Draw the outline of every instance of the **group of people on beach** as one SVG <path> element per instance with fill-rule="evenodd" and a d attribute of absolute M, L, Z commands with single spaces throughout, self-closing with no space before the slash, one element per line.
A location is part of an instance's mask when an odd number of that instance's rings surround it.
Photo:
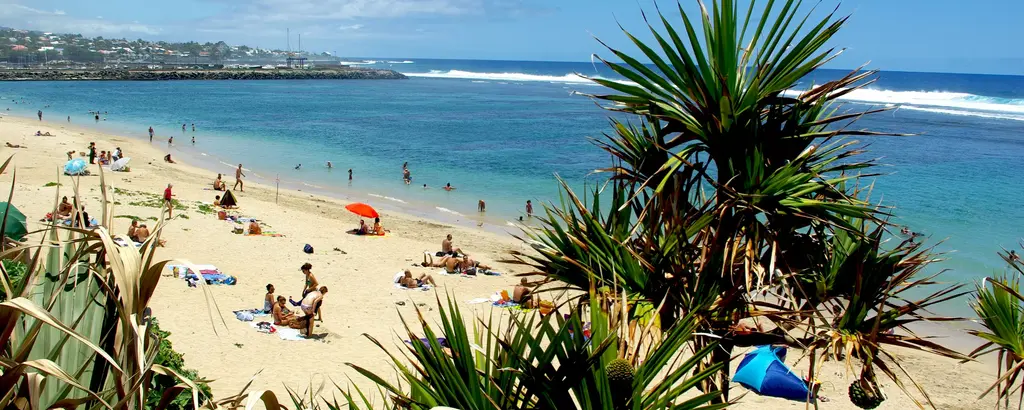
<path fill-rule="evenodd" d="M 274 324 L 278 326 L 286 326 L 301 330 L 303 335 L 308 336 L 312 335 L 315 320 L 322 321 L 322 304 L 324 296 L 328 293 L 328 288 L 319 284 L 312 272 L 312 265 L 308 262 L 299 267 L 305 278 L 301 299 L 297 301 L 287 298 L 282 295 L 275 296 L 275 288 L 273 284 L 267 284 L 263 310 L 272 315 Z M 299 307 L 299 311 L 293 312 L 288 306 L 289 302 L 294 307 Z"/>

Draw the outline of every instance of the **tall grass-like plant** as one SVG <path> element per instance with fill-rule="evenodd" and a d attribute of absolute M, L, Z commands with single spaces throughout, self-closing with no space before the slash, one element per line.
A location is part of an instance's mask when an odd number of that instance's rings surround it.
<path fill-rule="evenodd" d="M 690 343 L 696 352 L 713 343 L 719 345 L 701 366 L 723 370 L 701 387 L 730 397 L 728 368 L 735 348 L 775 342 L 808 351 L 815 362 L 835 357 L 838 350 L 853 349 L 845 358 L 861 370 L 860 385 L 875 385 L 875 367 L 910 394 L 928 397 L 922 389 L 905 388 L 906 372 L 895 366 L 880 345 L 898 346 L 959 358 L 963 356 L 911 333 L 906 325 L 923 320 L 949 320 L 927 314 L 926 307 L 957 297 L 959 287 L 942 288 L 921 299 L 907 299 L 908 290 L 935 284 L 933 277 L 920 277 L 921 270 L 935 259 L 924 246 L 886 242 L 888 210 L 866 200 L 856 188 L 861 177 L 873 177 L 874 161 L 848 137 L 886 135 L 852 127 L 857 118 L 887 109 L 841 110 L 836 100 L 872 82 L 873 72 L 853 71 L 842 77 L 798 90 L 797 86 L 839 53 L 828 45 L 847 19 L 832 12 L 816 17 L 797 0 L 742 3 L 734 0 L 697 1 L 699 12 L 693 15 L 679 5 L 671 12 L 645 16 L 651 41 L 646 42 L 623 30 L 637 52 L 632 54 L 608 47 L 613 57 L 601 62 L 628 81 L 592 78 L 609 92 L 588 95 L 610 110 L 628 115 L 611 121 L 611 131 L 594 142 L 614 158 L 610 165 L 597 170 L 608 176 L 608 183 L 581 194 L 563 184 L 563 203 L 546 207 L 537 229 L 526 233 L 534 252 L 513 254 L 516 261 L 532 266 L 537 272 L 583 292 L 594 284 L 620 286 L 632 302 L 658 304 L 660 323 L 668 328 L 684 317 L 695 319 L 698 329 Z M 742 321 L 754 318 L 771 320 L 764 328 L 749 332 Z"/>
<path fill-rule="evenodd" d="M 637 321 L 637 308 L 613 296 L 600 294 L 592 289 L 588 304 L 575 306 L 564 316 L 556 314 L 541 317 L 532 312 L 515 314 L 506 322 L 492 317 L 475 320 L 471 331 L 456 303 L 449 297 L 445 308 L 439 298 L 440 326 L 437 330 L 418 313 L 420 333 L 406 323 L 407 342 L 402 355 L 395 355 L 374 338 L 366 336 L 390 356 L 400 380 L 398 385 L 357 365 L 348 364 L 383 388 L 397 407 L 412 409 L 429 409 L 438 405 L 466 410 L 505 409 L 722 409 L 729 404 L 708 404 L 719 395 L 716 391 L 686 396 L 696 385 L 719 371 L 718 367 L 696 370 L 700 362 L 716 345 L 691 354 L 684 353 L 686 342 L 692 338 L 696 324 L 692 317 L 682 318 L 662 333 Z"/>
<path fill-rule="evenodd" d="M 162 221 L 154 229 L 154 235 L 139 247 L 117 245 L 108 231 L 112 214 L 107 186 L 101 172 L 100 186 L 103 197 L 100 215 L 101 225 L 92 230 L 65 226 L 56 221 L 48 223 L 38 234 L 39 243 L 20 245 L 0 252 L 0 258 L 27 252 L 30 256 L 22 286 L 14 287 L 8 270 L 0 264 L 0 285 L 9 298 L 0 304 L 0 347 L 2 351 L 0 358 L 0 407 L 34 409 L 86 407 L 91 408 L 166 408 L 181 391 L 191 389 L 192 407 L 198 407 L 200 401 L 196 384 L 173 369 L 154 363 L 161 339 L 151 332 L 147 308 L 166 262 L 153 262 Z M 145 403 L 152 379 L 159 374 L 177 380 L 174 387 L 164 390 L 157 405 Z M 74 196 L 78 199 L 79 180 L 73 178 Z M 10 162 L 9 158 L 0 169 L 1 174 Z M 81 223 L 81 214 L 77 208 L 74 213 Z M 7 203 L 14 194 L 13 186 Z"/>
<path fill-rule="evenodd" d="M 986 341 L 969 355 L 974 358 L 997 352 L 997 380 L 979 398 L 983 397 L 995 390 L 997 404 L 1001 399 L 1004 407 L 1009 407 L 1009 400 L 1015 393 L 1018 397 L 1018 410 L 1024 402 L 1024 389 L 1021 384 L 1021 375 L 1024 370 L 1024 296 L 1021 292 L 1020 280 L 1024 275 L 1024 265 L 1019 258 L 1008 252 L 999 253 L 1011 269 L 1007 274 L 993 278 L 987 278 L 978 285 L 976 295 L 971 305 L 977 315 L 983 330 L 970 330 L 970 333 Z"/>

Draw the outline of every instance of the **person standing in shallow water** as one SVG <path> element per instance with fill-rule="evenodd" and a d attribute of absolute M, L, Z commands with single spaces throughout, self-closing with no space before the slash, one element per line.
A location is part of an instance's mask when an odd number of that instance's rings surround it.
<path fill-rule="evenodd" d="M 353 172 L 352 169 L 348 169 L 348 177 L 349 181 L 352 181 L 353 178 L 352 173 Z"/>
<path fill-rule="evenodd" d="M 152 127 L 149 127 L 148 133 L 149 131 L 150 142 L 154 141 L 153 140 L 154 135 L 154 131 Z"/>
<path fill-rule="evenodd" d="M 193 123 L 191 124 L 192 130 L 194 133 L 195 131 L 195 124 Z"/>
<path fill-rule="evenodd" d="M 39 120 L 40 121 L 42 121 L 43 114 L 41 110 L 40 109 L 37 113 Z"/>
<path fill-rule="evenodd" d="M 533 212 L 533 208 L 531 200 L 527 200 L 526 203 L 526 209 L 527 217 L 532 218 Z"/>

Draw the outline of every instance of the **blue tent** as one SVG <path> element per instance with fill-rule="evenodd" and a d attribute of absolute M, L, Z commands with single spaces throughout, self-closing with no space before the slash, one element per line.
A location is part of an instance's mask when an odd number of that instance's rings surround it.
<path fill-rule="evenodd" d="M 788 399 L 802 402 L 806 402 L 809 392 L 807 383 L 795 373 L 783 362 L 787 351 L 784 347 L 760 346 L 753 351 L 747 354 L 740 363 L 733 377 L 733 381 L 761 395 Z"/>

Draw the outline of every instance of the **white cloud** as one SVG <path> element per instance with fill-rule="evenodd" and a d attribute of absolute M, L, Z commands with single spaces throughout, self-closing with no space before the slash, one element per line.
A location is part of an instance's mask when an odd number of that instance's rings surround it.
<path fill-rule="evenodd" d="M 87 35 L 101 35 L 105 36 L 138 34 L 153 35 L 161 32 L 160 28 L 138 23 L 124 23 L 106 20 L 101 15 L 94 18 L 78 18 L 68 15 L 62 10 L 46 11 L 18 4 L 8 3 L 0 3 L 0 25 L 45 31 L 80 33 Z"/>
<path fill-rule="evenodd" d="M 356 31 L 361 29 L 365 26 L 362 24 L 354 24 L 352 25 L 343 25 L 338 27 L 339 30 L 344 31 Z"/>

